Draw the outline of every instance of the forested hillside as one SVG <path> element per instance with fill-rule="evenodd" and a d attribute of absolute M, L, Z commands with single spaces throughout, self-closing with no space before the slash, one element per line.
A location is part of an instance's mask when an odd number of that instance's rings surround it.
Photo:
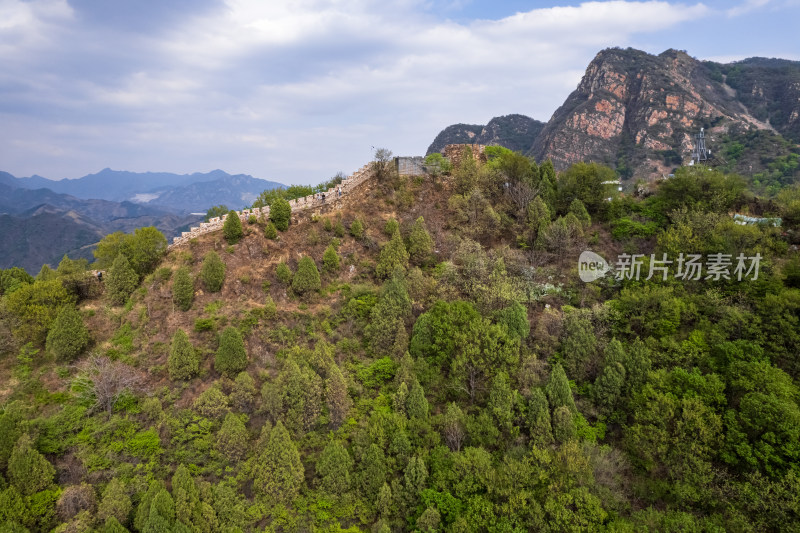
<path fill-rule="evenodd" d="M 784 187 L 769 200 L 758 197 L 741 177 L 701 167 L 685 167 L 638 195 L 617 194 L 614 171 L 596 163 L 578 163 L 557 174 L 549 160 L 541 164 L 504 148 L 487 146 L 485 164 L 465 150 L 452 172 L 439 164 L 436 175 L 397 177 L 382 158 L 365 185 L 319 209 L 290 214 L 283 190 L 263 195 L 272 220 L 228 218 L 224 229 L 167 251 L 165 239 L 152 227 L 104 238 L 95 254 L 102 281 L 86 273 L 87 263 L 64 258 L 56 271 L 45 267 L 35 279 L 16 268 L 0 274 L 0 530 L 77 532 L 248 531 L 548 531 L 800 531 L 800 362 L 800 259 L 797 253 L 800 187 Z M 577 257 L 591 249 L 619 268 L 594 282 L 582 282 Z M 739 226 L 732 213 L 783 219 Z"/>

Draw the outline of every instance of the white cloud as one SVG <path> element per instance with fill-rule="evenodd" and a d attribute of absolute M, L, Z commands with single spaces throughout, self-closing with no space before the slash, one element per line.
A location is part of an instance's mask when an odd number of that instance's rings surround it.
<path fill-rule="evenodd" d="M 770 0 L 748 0 L 728 9 L 725 13 L 730 17 L 737 17 L 765 7 L 770 3 Z"/>
<path fill-rule="evenodd" d="M 223 6 L 192 13 L 149 34 L 133 26 L 121 40 L 118 34 L 74 16 L 64 0 L 0 0 L 0 41 L 0 54 L 6 45 L 16 59 L 9 69 L 0 73 L 0 113 L 19 127 L 0 133 L 0 159 L 9 171 L 74 177 L 105 167 L 190 172 L 218 167 L 272 179 L 309 182 L 325 178 L 338 170 L 353 171 L 370 157 L 370 145 L 387 146 L 399 154 L 422 153 L 439 130 L 456 121 L 484 123 L 498 114 L 523 113 L 545 121 L 577 84 L 588 62 L 603 47 L 636 45 L 639 36 L 659 34 L 707 16 L 710 9 L 702 3 L 680 4 L 663 1 L 586 2 L 573 6 L 535 9 L 496 20 L 476 20 L 466 23 L 437 19 L 425 12 L 426 0 L 391 3 L 367 0 L 275 2 L 228 0 Z M 50 41 L 10 43 L 9 32 L 46 27 Z M 10 154 L 8 140 L 17 140 L 22 152 Z"/>

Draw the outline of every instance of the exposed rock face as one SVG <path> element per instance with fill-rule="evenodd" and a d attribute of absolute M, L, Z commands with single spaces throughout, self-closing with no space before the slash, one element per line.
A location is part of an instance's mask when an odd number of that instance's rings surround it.
<path fill-rule="evenodd" d="M 596 161 L 616 166 L 622 174 L 647 175 L 665 173 L 674 161 L 665 161 L 663 154 L 673 149 L 673 159 L 688 158 L 693 146 L 693 136 L 703 126 L 711 136 L 727 133 L 732 129 L 771 128 L 768 124 L 753 117 L 724 84 L 713 80 L 711 68 L 682 52 L 669 50 L 657 56 L 634 50 L 607 49 L 599 53 L 589 66 L 579 86 L 555 113 L 533 145 L 531 152 L 538 159 L 551 158 L 558 169 L 577 161 Z"/>
<path fill-rule="evenodd" d="M 427 152 L 441 150 L 446 143 L 498 144 L 533 156 L 540 161 L 550 158 L 558 170 L 578 161 L 597 161 L 617 169 L 624 178 L 657 176 L 690 159 L 695 134 L 703 127 L 707 134 L 707 145 L 721 155 L 739 140 L 750 147 L 754 141 L 745 139 L 752 131 L 762 130 L 759 148 L 752 150 L 751 157 L 730 158 L 731 168 L 745 173 L 762 170 L 767 163 L 756 152 L 776 157 L 787 153 L 787 145 L 781 137 L 800 144 L 800 62 L 755 58 L 725 65 L 711 62 L 701 62 L 680 51 L 668 50 L 657 56 L 633 49 L 608 49 L 600 52 L 590 64 L 579 85 L 541 130 L 528 129 L 531 144 L 524 145 L 523 136 L 508 137 L 502 128 L 491 128 L 493 122 L 521 116 L 517 115 L 495 119 L 485 127 L 461 125 L 451 126 L 439 134 Z"/>
<path fill-rule="evenodd" d="M 486 126 L 477 125 L 459 124 L 450 126 L 440 132 L 428 148 L 426 155 L 436 152 L 441 152 L 447 145 L 458 144 L 501 145 L 513 150 L 525 152 L 530 149 L 539 133 L 545 124 L 527 116 L 516 114 L 492 118 Z"/>

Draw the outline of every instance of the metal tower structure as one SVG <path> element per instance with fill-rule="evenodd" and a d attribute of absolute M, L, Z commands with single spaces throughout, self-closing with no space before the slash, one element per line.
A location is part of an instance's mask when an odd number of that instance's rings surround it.
<path fill-rule="evenodd" d="M 706 149 L 705 139 L 704 128 L 701 128 L 700 133 L 695 135 L 695 142 L 693 151 L 692 156 L 692 164 L 697 164 L 706 161 L 710 158 L 711 154 L 710 150 Z"/>

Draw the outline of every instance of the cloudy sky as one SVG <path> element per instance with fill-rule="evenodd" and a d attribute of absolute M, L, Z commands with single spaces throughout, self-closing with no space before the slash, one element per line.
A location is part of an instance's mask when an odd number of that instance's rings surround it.
<path fill-rule="evenodd" d="M 553 1 L 403 0 L 392 2 L 373 0 L 0 0 L 0 169 L 18 176 L 41 175 L 54 179 L 78 177 L 108 167 L 120 170 L 189 173 L 217 169 L 288 183 L 316 183 L 341 171 L 348 174 L 370 160 L 373 146 L 390 148 L 396 155 L 421 155 L 443 127 L 459 122 L 484 124 L 494 116 L 520 112 L 546 122 L 577 84 L 585 68 L 598 51 L 610 46 L 633 47 L 657 54 L 668 48 L 683 49 L 696 58 L 729 61 L 757 55 L 800 59 L 797 23 L 800 19 L 800 0 L 707 0 L 701 3 L 662 1 Z"/>

